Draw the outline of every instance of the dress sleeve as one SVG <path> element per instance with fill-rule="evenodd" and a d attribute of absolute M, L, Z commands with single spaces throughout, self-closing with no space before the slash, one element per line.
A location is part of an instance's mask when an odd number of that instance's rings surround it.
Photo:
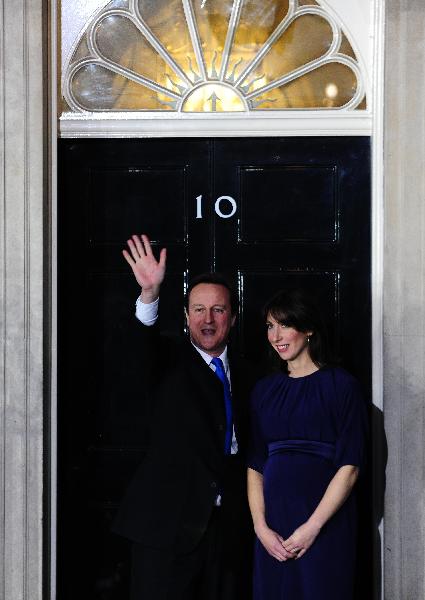
<path fill-rule="evenodd" d="M 364 397 L 361 391 L 360 385 L 354 378 L 345 382 L 339 386 L 337 384 L 337 395 L 339 402 L 339 409 L 338 438 L 336 443 L 335 464 L 337 468 L 347 465 L 357 466 L 361 471 L 364 467 L 365 463 L 365 452 L 367 429 L 367 414 Z"/>
<path fill-rule="evenodd" d="M 268 454 L 267 446 L 264 439 L 261 429 L 260 411 L 258 406 L 259 394 L 258 385 L 252 393 L 250 407 L 250 439 L 248 447 L 247 466 L 252 469 L 262 474 Z"/>

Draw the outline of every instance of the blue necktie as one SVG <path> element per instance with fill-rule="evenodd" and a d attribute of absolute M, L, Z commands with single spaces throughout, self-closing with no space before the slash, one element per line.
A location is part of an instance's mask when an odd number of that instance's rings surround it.
<path fill-rule="evenodd" d="M 223 363 L 221 359 L 215 356 L 211 362 L 216 368 L 215 374 L 216 374 L 223 384 L 224 390 L 224 399 L 226 419 L 226 429 L 224 450 L 226 455 L 230 454 L 233 434 L 233 428 L 232 407 L 230 386 L 225 372 Z"/>

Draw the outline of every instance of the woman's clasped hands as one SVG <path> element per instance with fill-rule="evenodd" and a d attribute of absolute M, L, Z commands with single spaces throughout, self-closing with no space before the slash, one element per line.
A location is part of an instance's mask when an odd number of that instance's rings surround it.
<path fill-rule="evenodd" d="M 311 522 L 307 521 L 295 530 L 288 539 L 284 540 L 284 538 L 264 524 L 256 532 L 258 538 L 268 553 L 280 562 L 288 560 L 301 558 L 307 551 L 314 542 L 320 531 L 320 527 Z"/>

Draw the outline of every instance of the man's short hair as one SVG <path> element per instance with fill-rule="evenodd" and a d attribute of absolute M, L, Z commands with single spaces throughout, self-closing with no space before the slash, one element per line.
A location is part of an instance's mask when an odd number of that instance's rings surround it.
<path fill-rule="evenodd" d="M 211 273 L 204 273 L 196 276 L 190 280 L 185 296 L 184 303 L 186 310 L 188 310 L 190 293 L 194 287 L 200 284 L 209 284 L 220 285 L 226 288 L 229 292 L 231 311 L 232 315 L 236 315 L 238 311 L 239 302 L 237 293 L 229 283 L 225 276 L 220 273 L 213 272 Z"/>

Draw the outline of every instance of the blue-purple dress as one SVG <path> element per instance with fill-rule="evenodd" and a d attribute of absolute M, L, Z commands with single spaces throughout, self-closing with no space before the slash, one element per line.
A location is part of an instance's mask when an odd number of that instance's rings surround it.
<path fill-rule="evenodd" d="M 342 368 L 325 368 L 305 377 L 295 378 L 279 373 L 260 380 L 253 391 L 251 404 L 252 430 L 252 444 L 249 459 L 249 467 L 263 474 L 266 521 L 269 527 L 277 532 L 285 539 L 312 514 L 323 496 L 329 483 L 339 468 L 344 465 L 362 466 L 364 458 L 364 442 L 367 418 L 364 402 L 358 382 Z M 353 492 L 340 509 L 324 526 L 312 546 L 300 559 L 280 562 L 269 555 L 257 538 L 254 561 L 254 600 L 348 600 L 352 599 L 356 549 L 356 504 Z"/>

